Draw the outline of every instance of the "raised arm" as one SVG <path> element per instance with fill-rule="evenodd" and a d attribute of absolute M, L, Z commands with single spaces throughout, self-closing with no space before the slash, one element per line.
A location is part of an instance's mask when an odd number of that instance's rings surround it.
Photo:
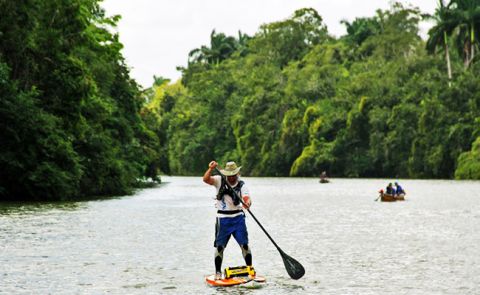
<path fill-rule="evenodd" d="M 218 165 L 216 161 L 212 161 L 209 163 L 209 167 L 204 174 L 203 179 L 204 182 L 208 184 L 212 185 L 214 184 L 214 180 L 211 176 L 211 171 Z"/>

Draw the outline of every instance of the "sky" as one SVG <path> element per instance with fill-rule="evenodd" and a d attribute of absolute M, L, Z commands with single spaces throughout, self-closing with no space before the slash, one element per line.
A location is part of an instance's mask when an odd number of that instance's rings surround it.
<path fill-rule="evenodd" d="M 189 52 L 194 49 L 209 44 L 212 30 L 236 37 L 240 31 L 249 35 L 254 35 L 262 24 L 283 20 L 292 16 L 295 10 L 308 7 L 313 8 L 319 13 L 327 27 L 330 34 L 339 37 L 346 33 L 345 26 L 340 23 L 341 20 L 353 21 L 357 17 L 369 17 L 374 16 L 377 9 L 387 10 L 393 2 L 388 0 L 244 0 L 122 0 L 103 0 L 100 5 L 105 9 L 107 16 L 118 15 L 122 17 L 116 29 L 124 46 L 122 52 L 130 69 L 131 77 L 145 88 L 152 86 L 154 76 L 161 76 L 176 81 L 182 74 L 176 70 L 177 66 L 186 66 Z M 417 7 L 423 12 L 433 14 L 437 4 L 437 0 L 400 0 L 399 2 Z M 420 23 L 420 33 L 424 38 L 431 24 Z"/>

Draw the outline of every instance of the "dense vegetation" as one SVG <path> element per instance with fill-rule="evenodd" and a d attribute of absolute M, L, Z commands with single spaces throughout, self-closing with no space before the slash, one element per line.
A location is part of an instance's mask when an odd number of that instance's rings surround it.
<path fill-rule="evenodd" d="M 239 35 L 234 37 L 212 31 L 211 45 L 192 50 L 188 67 L 184 68 L 181 81 L 171 84 L 166 80 L 158 79 L 150 91 L 149 103 L 142 112 L 150 129 L 155 129 L 162 147 L 156 165 L 166 173 L 188 175 L 201 174 L 211 158 L 223 162 L 233 159 L 243 164 L 243 174 L 257 176 L 318 176 L 324 169 L 334 176 L 353 177 L 395 177 L 480 179 L 480 64 L 478 60 L 480 20 L 479 0 L 453 0 L 445 5 L 440 1 L 436 14 L 429 17 L 435 21 L 427 42 L 419 37 L 418 22 L 426 16 L 416 9 L 396 4 L 387 11 L 378 11 L 374 16 L 346 22 L 347 34 L 339 38 L 331 37 L 320 15 L 313 9 L 297 10 L 291 18 L 262 26 L 254 36 Z"/>
<path fill-rule="evenodd" d="M 138 85 L 129 77 L 128 70 L 120 51 L 122 47 L 117 36 L 108 31 L 118 21 L 118 17 L 109 18 L 105 17 L 96 0 L 29 0 L 23 1 L 1 0 L 0 7 L 0 200 L 60 200 L 90 196 L 110 195 L 130 193 L 144 175 L 153 176 L 148 170 L 148 164 L 156 157 L 155 146 L 158 142 L 156 135 L 147 129 L 139 114 L 143 101 Z"/>
<path fill-rule="evenodd" d="M 368 18 L 358 18 L 351 23 L 344 22 L 348 33 L 338 39 L 330 35 L 320 15 L 313 9 L 298 9 L 290 19 L 263 25 L 253 37 L 243 34 L 233 37 L 212 31 L 210 45 L 191 50 L 188 67 L 182 69 L 182 79 L 172 84 L 168 79 L 156 78 L 153 87 L 144 91 L 130 78 L 128 68 L 120 51 L 122 46 L 112 29 L 119 17 L 106 17 L 97 0 L 32 0 L 20 1 L 0 0 L 0 200 L 56 200 L 130 193 L 146 176 L 156 180 L 158 172 L 186 175 L 201 175 L 211 158 L 223 162 L 233 159 L 242 164 L 244 174 L 268 176 L 317 176 L 323 169 L 335 176 L 362 177 L 395 177 L 480 179 L 480 64 L 478 60 L 480 23 L 479 0 L 453 0 L 445 5 L 440 1 L 427 42 L 418 36 L 418 24 L 423 16 L 418 10 L 397 4 Z"/>

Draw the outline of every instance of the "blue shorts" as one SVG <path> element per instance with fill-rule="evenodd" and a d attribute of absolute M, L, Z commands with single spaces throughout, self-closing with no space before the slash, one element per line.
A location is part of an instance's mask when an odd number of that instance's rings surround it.
<path fill-rule="evenodd" d="M 234 217 L 227 217 L 217 218 L 215 233 L 215 238 L 214 247 L 220 247 L 218 246 L 226 247 L 231 235 L 235 238 L 239 245 L 248 245 L 248 235 L 245 220 L 245 216 L 244 214 Z"/>

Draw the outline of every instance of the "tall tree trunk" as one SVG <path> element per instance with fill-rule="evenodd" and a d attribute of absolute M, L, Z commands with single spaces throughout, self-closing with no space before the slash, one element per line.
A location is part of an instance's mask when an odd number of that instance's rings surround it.
<path fill-rule="evenodd" d="M 470 44 L 469 40 L 468 40 L 464 42 L 464 46 L 463 50 L 464 54 L 464 69 L 467 69 L 469 65 L 470 57 Z"/>
<path fill-rule="evenodd" d="M 470 60 L 469 64 L 473 62 L 474 57 L 475 53 L 474 51 L 475 45 L 475 32 L 474 25 L 472 22 L 471 27 L 471 45 L 470 43 L 471 49 L 470 56 Z"/>
<path fill-rule="evenodd" d="M 465 59 L 465 69 L 467 69 L 473 61 L 474 57 L 475 38 L 474 35 L 474 26 L 473 22 L 470 26 L 470 37 L 466 44 L 465 45 L 465 49 L 464 49 L 466 54 Z"/>
<path fill-rule="evenodd" d="M 450 88 L 451 85 L 452 75 L 450 57 L 449 52 L 448 41 L 448 37 L 445 31 L 444 32 L 444 39 L 445 51 L 445 55 L 447 63 L 447 70 L 449 82 L 448 83 Z"/>

